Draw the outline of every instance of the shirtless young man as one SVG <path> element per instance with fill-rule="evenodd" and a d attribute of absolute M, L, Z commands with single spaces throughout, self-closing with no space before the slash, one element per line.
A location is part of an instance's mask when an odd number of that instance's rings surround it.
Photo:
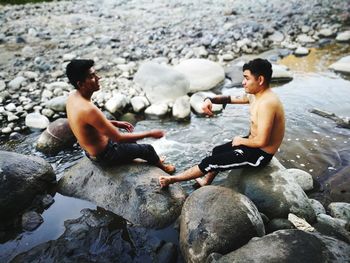
<path fill-rule="evenodd" d="M 137 144 L 136 141 L 147 137 L 160 138 L 164 136 L 163 130 L 154 130 L 136 133 L 132 133 L 134 128 L 129 122 L 115 121 L 111 121 L 106 118 L 100 109 L 95 106 L 91 101 L 91 97 L 94 92 L 99 90 L 99 77 L 93 68 L 94 60 L 72 60 L 67 66 L 66 70 L 67 76 L 70 82 L 76 89 L 68 97 L 66 108 L 69 124 L 80 145 L 84 150 L 88 158 L 93 161 L 104 165 L 121 164 L 130 162 L 138 157 L 145 160 L 149 163 L 157 166 L 169 173 L 174 172 L 175 168 L 172 164 L 165 165 L 160 159 L 152 146 L 148 144 Z M 118 128 L 124 129 L 129 133 L 121 133 Z"/>
<path fill-rule="evenodd" d="M 159 181 L 161 186 L 165 187 L 173 183 L 192 179 L 196 179 L 199 186 L 207 185 L 211 183 L 219 171 L 221 171 L 250 166 L 255 167 L 265 166 L 270 161 L 282 142 L 285 130 L 285 119 L 283 106 L 276 94 L 271 89 L 269 85 L 272 74 L 272 66 L 267 60 L 259 59 L 255 59 L 243 65 L 243 74 L 244 78 L 242 83 L 246 93 L 254 95 L 255 100 L 250 102 L 247 95 L 235 97 L 227 96 L 216 96 L 213 98 L 207 98 L 204 100 L 203 109 L 207 115 L 212 116 L 212 103 L 219 104 L 246 104 L 251 103 L 250 108 L 250 117 L 251 121 L 250 128 L 250 134 L 245 137 L 235 136 L 231 142 L 215 147 L 212 152 L 212 155 L 203 159 L 200 164 L 193 167 L 176 176 L 160 176 Z M 203 179 L 199 177 L 206 175 Z"/>

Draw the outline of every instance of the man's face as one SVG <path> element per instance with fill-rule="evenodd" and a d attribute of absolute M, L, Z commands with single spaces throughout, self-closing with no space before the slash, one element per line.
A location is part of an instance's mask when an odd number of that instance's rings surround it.
<path fill-rule="evenodd" d="M 100 77 L 97 75 L 94 68 L 91 68 L 90 67 L 88 76 L 86 78 L 83 83 L 85 89 L 89 89 L 92 92 L 99 90 L 100 87 L 99 82 Z"/>
<path fill-rule="evenodd" d="M 242 84 L 244 88 L 246 93 L 252 94 L 256 94 L 260 89 L 259 78 L 257 78 L 253 75 L 252 75 L 250 70 L 245 70 L 243 73 L 244 78 L 242 82 Z"/>

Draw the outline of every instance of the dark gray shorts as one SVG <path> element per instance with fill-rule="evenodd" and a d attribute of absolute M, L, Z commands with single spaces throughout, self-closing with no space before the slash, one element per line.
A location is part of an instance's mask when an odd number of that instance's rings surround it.
<path fill-rule="evenodd" d="M 106 147 L 103 152 L 102 152 L 96 156 L 91 156 L 85 151 L 87 157 L 94 162 L 105 165 L 109 165 L 130 163 L 133 159 L 139 158 L 145 160 L 149 163 L 153 165 L 157 164 L 159 161 L 159 157 L 152 146 L 148 144 L 126 143 L 120 143 L 109 141 Z"/>

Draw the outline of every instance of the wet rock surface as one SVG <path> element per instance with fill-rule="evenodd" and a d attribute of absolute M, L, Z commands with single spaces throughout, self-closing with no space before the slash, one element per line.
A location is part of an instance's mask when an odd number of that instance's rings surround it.
<path fill-rule="evenodd" d="M 77 164 L 66 171 L 60 180 L 58 189 L 62 194 L 88 200 L 98 205 L 123 217 L 134 224 L 140 225 L 146 227 L 162 228 L 174 222 L 180 214 L 186 195 L 180 185 L 175 185 L 171 186 L 166 190 L 162 190 L 158 183 L 158 178 L 166 173 L 156 167 L 153 167 L 146 164 L 137 164 L 123 165 L 111 167 L 100 167 L 94 164 L 88 158 L 82 158 Z"/>
<path fill-rule="evenodd" d="M 329 237 L 297 230 L 280 230 L 260 238 L 252 239 L 248 244 L 237 250 L 222 257 L 219 260 L 211 262 L 245 262 L 249 261 L 254 262 L 292 262 L 296 260 L 299 262 L 345 262 L 349 260 L 350 250 L 350 245 Z"/>
<path fill-rule="evenodd" d="M 246 197 L 230 189 L 216 186 L 205 186 L 191 194 L 184 204 L 181 215 L 180 232 L 180 244 L 183 256 L 187 262 L 203 262 L 211 252 L 226 253 L 242 246 L 253 237 L 264 235 L 265 231 L 263 222 L 258 211 L 253 203 Z"/>
<path fill-rule="evenodd" d="M 36 195 L 44 193 L 56 182 L 56 177 L 50 164 L 41 158 L 32 156 L 27 156 L 11 152 L 0 151 L 0 208 L 1 214 L 0 219 L 3 220 L 11 218 L 24 209 L 29 206 L 34 199 Z"/>

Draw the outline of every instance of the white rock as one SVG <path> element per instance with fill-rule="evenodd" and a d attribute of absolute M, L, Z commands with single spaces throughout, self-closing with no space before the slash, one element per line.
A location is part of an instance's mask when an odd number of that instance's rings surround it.
<path fill-rule="evenodd" d="M 176 99 L 172 109 L 172 115 L 177 119 L 184 119 L 190 116 L 191 112 L 190 98 L 187 95 Z"/>
<path fill-rule="evenodd" d="M 295 55 L 300 56 L 304 56 L 309 54 L 309 49 L 304 47 L 300 47 L 300 45 L 294 52 Z"/>
<path fill-rule="evenodd" d="M 53 94 L 54 93 L 50 90 L 47 89 L 43 90 L 43 91 L 41 95 L 42 99 L 48 99 L 52 98 Z"/>
<path fill-rule="evenodd" d="M 125 58 L 117 57 L 119 58 L 115 58 L 114 57 L 113 62 L 118 65 L 121 64 L 125 64 L 126 63 L 126 59 Z"/>
<path fill-rule="evenodd" d="M 113 97 L 106 102 L 105 107 L 108 111 L 112 113 L 116 113 L 119 110 L 121 110 L 127 105 L 128 101 L 124 94 L 119 93 L 119 94 L 114 95 Z"/>
<path fill-rule="evenodd" d="M 23 47 L 21 52 L 23 57 L 27 58 L 31 58 L 35 56 L 35 54 L 33 48 L 29 47 L 31 46 L 26 46 L 24 47 Z"/>
<path fill-rule="evenodd" d="M 63 57 L 63 61 L 70 61 L 76 58 L 76 55 L 75 54 L 67 53 L 69 54 L 64 54 Z"/>
<path fill-rule="evenodd" d="M 53 91 L 54 90 L 58 88 L 62 90 L 70 90 L 71 88 L 71 86 L 66 82 L 60 81 L 56 81 L 58 82 L 54 82 L 46 84 L 45 83 L 45 88 L 46 88 Z"/>
<path fill-rule="evenodd" d="M 329 210 L 331 215 L 336 218 L 343 219 L 341 220 L 346 220 L 349 224 L 350 222 L 350 203 L 340 202 L 334 202 L 330 204 L 329 203 L 328 208 Z"/>
<path fill-rule="evenodd" d="M 272 64 L 272 69 L 273 71 L 272 76 L 272 80 L 278 81 L 276 80 L 280 79 L 293 79 L 293 75 L 292 74 L 288 69 L 288 68 L 282 65 Z"/>
<path fill-rule="evenodd" d="M 0 91 L 2 91 L 6 89 L 6 85 L 4 81 L 2 80 L 0 80 Z"/>
<path fill-rule="evenodd" d="M 9 89 L 17 90 L 18 89 L 21 87 L 22 83 L 26 81 L 26 78 L 22 77 L 23 76 L 19 76 L 9 82 L 7 85 Z"/>
<path fill-rule="evenodd" d="M 134 111 L 137 112 L 139 112 L 144 109 L 148 106 L 150 105 L 150 104 L 146 97 L 142 96 L 136 96 L 132 98 L 131 99 L 130 101 Z"/>
<path fill-rule="evenodd" d="M 10 122 L 14 121 L 19 119 L 19 117 L 17 117 L 14 113 L 8 112 L 7 115 L 7 121 Z"/>
<path fill-rule="evenodd" d="M 314 199 L 309 199 L 311 205 L 315 212 L 316 216 L 320 214 L 326 214 L 326 211 L 322 204 L 318 201 Z"/>
<path fill-rule="evenodd" d="M 321 29 L 318 33 L 319 36 L 322 37 L 326 37 L 326 38 L 334 36 L 334 33 L 332 29 L 330 28 L 323 28 L 325 29 Z"/>
<path fill-rule="evenodd" d="M 12 129 L 10 127 L 6 127 L 4 128 L 0 131 L 4 134 L 8 134 L 12 132 Z"/>
<path fill-rule="evenodd" d="M 284 34 L 278 31 L 275 31 L 273 34 L 268 37 L 269 39 L 270 40 L 274 42 L 282 42 L 284 39 Z"/>
<path fill-rule="evenodd" d="M 166 115 L 168 111 L 168 107 L 167 103 L 155 103 L 157 104 L 153 104 L 146 109 L 145 112 L 148 115 L 152 115 L 160 117 Z"/>
<path fill-rule="evenodd" d="M 347 56 L 342 58 L 336 62 L 330 65 L 329 68 L 335 71 L 340 72 L 346 73 L 350 73 L 350 56 Z"/>
<path fill-rule="evenodd" d="M 315 231 L 314 227 L 311 226 L 308 222 L 301 218 L 291 213 L 289 213 L 288 216 L 288 220 L 298 229 L 304 231 L 311 232 Z"/>
<path fill-rule="evenodd" d="M 174 67 L 177 71 L 185 75 L 189 79 L 190 83 L 190 92 L 203 91 L 209 90 L 216 87 L 225 80 L 225 73 L 223 68 L 217 63 L 204 59 L 190 59 L 188 60 L 184 60 Z"/>
<path fill-rule="evenodd" d="M 4 108 L 8 111 L 13 112 L 17 111 L 16 110 L 16 105 L 14 103 L 10 103 L 6 105 L 5 106 Z"/>
<path fill-rule="evenodd" d="M 342 32 L 338 33 L 337 38 L 336 36 L 336 41 L 341 42 L 349 42 L 350 40 L 350 30 L 349 30 Z"/>
<path fill-rule="evenodd" d="M 203 104 L 203 100 L 207 97 L 214 97 L 215 95 L 214 93 L 210 92 L 200 92 L 193 94 L 190 99 L 190 104 L 194 111 L 199 114 L 203 114 L 204 113 L 202 109 Z M 213 109 L 212 107 L 213 112 L 218 112 L 222 110 L 223 108 L 221 104 L 213 104 Z"/>
<path fill-rule="evenodd" d="M 25 119 L 25 125 L 29 127 L 29 128 L 44 129 L 49 125 L 49 119 L 45 116 L 44 116 L 37 112 L 35 112 L 27 115 Z"/>
<path fill-rule="evenodd" d="M 61 96 L 59 96 L 52 99 L 46 102 L 45 105 L 48 108 L 57 112 L 65 112 L 66 110 L 66 106 L 67 98 L 69 98 L 65 95 Z"/>
<path fill-rule="evenodd" d="M 297 41 L 303 43 L 314 43 L 315 41 L 316 40 L 311 37 L 305 34 L 302 34 L 297 37 Z"/>
<path fill-rule="evenodd" d="M 55 113 L 53 110 L 49 109 L 44 109 L 41 111 L 42 115 L 43 115 L 49 118 L 51 118 Z"/>
<path fill-rule="evenodd" d="M 34 80 L 38 78 L 39 74 L 35 72 L 31 71 L 26 71 L 23 73 L 24 77 L 25 77 L 31 80 Z"/>
<path fill-rule="evenodd" d="M 231 54 L 224 54 L 222 57 L 223 60 L 226 61 L 230 61 L 234 59 L 233 55 Z"/>
<path fill-rule="evenodd" d="M 188 80 L 184 74 L 180 73 L 169 66 L 163 65 L 158 64 L 153 62 L 147 62 L 141 65 L 141 66 L 135 75 L 134 80 L 145 92 L 147 99 L 153 104 L 162 102 L 166 103 L 174 101 L 177 98 L 185 95 L 189 92 L 189 88 L 190 84 Z"/>
<path fill-rule="evenodd" d="M 306 191 L 313 189 L 313 180 L 312 176 L 308 173 L 302 170 L 298 169 L 291 168 L 284 171 L 285 175 L 289 177 L 290 178 L 294 178 L 298 185 L 300 185 L 303 190 Z"/>

